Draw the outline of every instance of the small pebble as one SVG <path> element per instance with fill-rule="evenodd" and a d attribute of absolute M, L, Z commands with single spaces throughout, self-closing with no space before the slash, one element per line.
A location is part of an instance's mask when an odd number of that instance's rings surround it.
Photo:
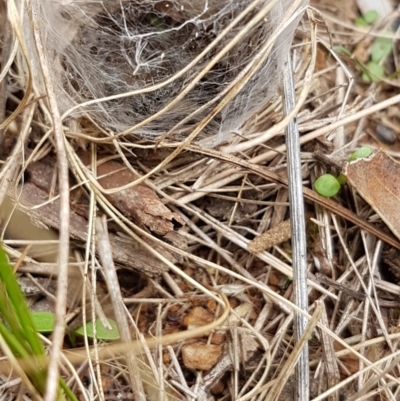
<path fill-rule="evenodd" d="M 384 143 L 389 145 L 394 144 L 397 140 L 397 136 L 395 132 L 390 128 L 380 124 L 378 124 L 376 128 L 376 134 L 379 140 Z"/>

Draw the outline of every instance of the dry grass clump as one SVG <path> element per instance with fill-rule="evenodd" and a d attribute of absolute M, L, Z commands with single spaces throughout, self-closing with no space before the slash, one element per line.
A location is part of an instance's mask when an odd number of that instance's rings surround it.
<path fill-rule="evenodd" d="M 388 98 L 395 82 L 367 85 L 348 59 L 338 64 L 329 44 L 346 46 L 354 52 L 359 42 L 344 43 L 345 38 L 358 32 L 350 22 L 342 26 L 322 4 L 318 4 L 330 33 L 320 29 L 317 43 L 314 31 L 322 16 L 316 13 L 303 16 L 294 37 L 292 50 L 299 103 L 296 111 L 301 137 L 302 176 L 306 203 L 308 253 L 309 323 L 301 342 L 293 344 L 293 314 L 302 313 L 293 302 L 293 274 L 285 148 L 283 129 L 291 117 L 283 117 L 279 88 L 280 70 L 295 27 L 303 13 L 302 2 L 239 1 L 217 0 L 194 5 L 178 0 L 134 2 L 56 2 L 51 10 L 46 2 L 32 1 L 32 20 L 20 20 L 24 10 L 8 0 L 9 21 L 0 32 L 2 43 L 0 108 L 9 118 L 3 126 L 3 167 L 0 173 L 4 247 L 19 274 L 50 278 L 39 295 L 46 309 L 54 310 L 59 321 L 51 338 L 50 375 L 56 375 L 59 362 L 62 375 L 80 399 L 191 400 L 294 400 L 293 370 L 304 344 L 310 345 L 311 399 L 358 400 L 378 395 L 386 399 L 398 399 L 397 359 L 398 291 L 397 239 L 393 238 L 369 206 L 347 185 L 333 201 L 318 196 L 311 188 L 316 178 L 326 171 L 338 175 L 347 155 L 360 143 L 376 144 L 378 137 L 365 135 L 361 126 L 371 120 L 376 125 L 395 121 L 389 107 L 397 98 L 371 105 L 370 91 L 374 90 L 379 98 Z M 116 319 L 122 339 L 114 344 L 84 338 L 65 337 L 86 321 Z M 14 379 L 0 384 L 5 400 L 27 393 L 10 360 L 5 360 L 0 369 Z M 235 25 L 234 21 L 250 6 L 254 7 Z M 29 23 L 33 28 L 30 36 L 20 25 Z M 54 16 L 60 25 L 43 25 Z M 395 54 L 386 67 L 390 70 L 397 62 Z M 256 248 L 251 241 L 265 233 Z M 57 391 L 49 385 L 47 398 Z M 39 299 L 30 301 L 34 310 Z M 368 31 L 359 32 L 366 41 Z"/>

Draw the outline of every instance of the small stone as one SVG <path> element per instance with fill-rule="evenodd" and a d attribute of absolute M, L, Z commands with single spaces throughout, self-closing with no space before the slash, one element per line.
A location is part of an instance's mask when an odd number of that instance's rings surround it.
<path fill-rule="evenodd" d="M 183 362 L 186 368 L 191 369 L 203 371 L 207 371 L 216 365 L 220 358 L 222 353 L 222 346 L 218 345 L 210 344 L 205 344 L 201 342 L 197 342 L 192 344 L 184 346 L 182 349 L 182 354 Z"/>
<path fill-rule="evenodd" d="M 212 323 L 214 320 L 214 316 L 207 311 L 204 307 L 198 306 L 194 308 L 193 308 L 184 319 L 184 323 L 186 327 L 187 326 L 189 330 L 193 329 Z"/>
<path fill-rule="evenodd" d="M 384 143 L 390 145 L 394 144 L 397 140 L 397 136 L 393 129 L 390 128 L 386 126 L 379 124 L 378 124 L 376 128 L 376 134 L 379 140 Z"/>

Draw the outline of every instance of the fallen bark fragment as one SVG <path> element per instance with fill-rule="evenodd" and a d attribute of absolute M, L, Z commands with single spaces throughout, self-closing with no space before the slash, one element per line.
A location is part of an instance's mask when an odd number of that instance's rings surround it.
<path fill-rule="evenodd" d="M 41 205 L 48 201 L 48 193 L 31 183 L 25 183 L 18 191 L 18 202 L 13 201 L 16 205 L 19 212 L 29 216 L 34 226 L 43 228 L 43 235 L 48 236 L 48 231 L 44 226 L 58 230 L 60 224 L 59 215 L 59 200 L 57 199 L 38 208 L 34 209 L 35 206 Z M 119 237 L 114 234 L 110 234 L 110 241 L 115 262 L 126 266 L 150 275 L 157 275 L 167 270 L 166 265 L 160 261 L 141 245 L 133 241 Z M 86 242 L 88 234 L 88 221 L 84 218 L 71 210 L 70 219 L 70 234 L 72 239 L 78 240 Z M 176 257 L 156 243 L 151 243 L 152 248 L 172 262 L 177 262 Z M 22 226 L 19 237 L 24 240 L 27 230 L 27 226 Z M 20 221 L 16 221 L 15 225 L 20 225 Z"/>
<path fill-rule="evenodd" d="M 133 187 L 110 194 L 106 195 L 109 201 L 117 208 L 128 218 L 133 220 L 136 224 L 146 227 L 155 234 L 163 236 L 174 230 L 175 225 L 182 226 L 184 223 L 178 214 L 171 212 L 161 201 L 154 190 L 143 184 L 140 184 Z M 127 185 L 139 178 L 134 173 L 121 163 L 114 161 L 108 161 L 100 164 L 97 168 L 97 175 L 99 184 L 106 190 L 113 189 Z M 82 156 L 83 161 L 86 162 L 87 156 Z"/>

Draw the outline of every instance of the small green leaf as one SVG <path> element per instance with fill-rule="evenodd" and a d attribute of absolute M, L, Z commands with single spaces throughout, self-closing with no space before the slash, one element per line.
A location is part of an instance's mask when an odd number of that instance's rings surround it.
<path fill-rule="evenodd" d="M 98 318 L 96 321 L 96 335 L 99 340 L 103 340 L 107 341 L 118 340 L 120 337 L 118 328 L 116 322 L 110 319 L 107 319 L 112 329 L 105 328 L 102 323 Z M 87 337 L 94 338 L 93 322 L 88 322 L 86 326 Z M 84 328 L 83 326 L 74 331 L 78 334 L 84 336 Z"/>
<path fill-rule="evenodd" d="M 345 56 L 350 57 L 352 56 L 351 52 L 349 50 L 342 46 L 334 46 L 333 49 L 335 52 L 341 54 Z"/>
<path fill-rule="evenodd" d="M 347 177 L 341 173 L 340 173 L 338 177 L 337 176 L 337 180 L 341 186 L 342 185 L 343 185 L 347 183 Z"/>
<path fill-rule="evenodd" d="M 362 79 L 367 82 L 377 82 L 381 80 L 383 78 L 384 74 L 384 70 L 383 66 L 380 65 L 375 62 L 371 61 L 366 65 L 366 70 L 363 72 Z"/>
<path fill-rule="evenodd" d="M 395 79 L 399 77 L 400 75 L 400 70 L 398 70 L 392 73 L 387 77 L 390 79 Z"/>
<path fill-rule="evenodd" d="M 374 42 L 372 46 L 371 53 L 371 61 L 372 61 L 378 64 L 385 60 L 392 52 L 392 47 L 393 43 L 392 39 L 383 37 L 378 37 Z"/>
<path fill-rule="evenodd" d="M 376 22 L 379 17 L 379 13 L 378 12 L 374 10 L 371 10 L 369 11 L 363 15 L 363 18 L 365 22 L 369 25 L 374 24 L 372 23 Z"/>
<path fill-rule="evenodd" d="M 366 158 L 372 154 L 374 150 L 371 147 L 367 146 L 363 146 L 361 147 L 353 153 L 351 155 L 348 159 L 349 162 L 357 160 L 357 159 Z"/>
<path fill-rule="evenodd" d="M 358 27 L 365 27 L 369 25 L 367 21 L 362 17 L 358 17 L 354 22 L 354 24 Z"/>
<path fill-rule="evenodd" d="M 55 324 L 55 317 L 54 313 L 48 312 L 32 312 L 31 314 L 34 326 L 35 326 L 37 332 L 44 333 L 49 333 L 53 332 Z"/>
<path fill-rule="evenodd" d="M 325 197 L 332 197 L 336 195 L 339 191 L 341 187 L 340 183 L 338 181 L 333 175 L 329 174 L 324 174 L 316 180 L 314 184 L 316 192 Z"/>

